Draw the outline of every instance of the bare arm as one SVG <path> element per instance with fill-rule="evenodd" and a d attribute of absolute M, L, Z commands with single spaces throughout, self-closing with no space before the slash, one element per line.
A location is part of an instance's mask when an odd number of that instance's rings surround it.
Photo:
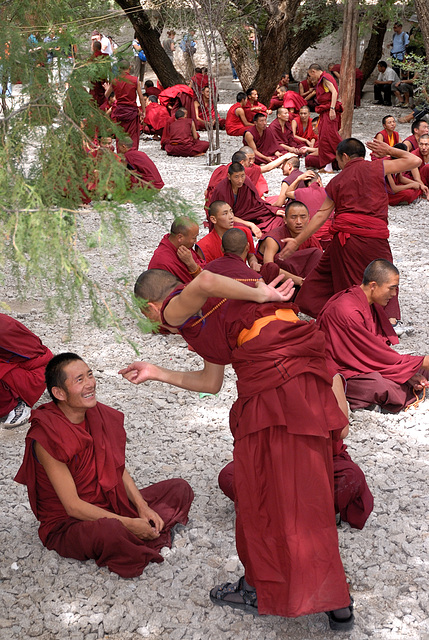
<path fill-rule="evenodd" d="M 331 100 L 329 116 L 331 120 L 335 119 L 336 118 L 335 107 L 337 102 L 338 96 L 338 92 L 332 82 L 331 82 L 325 78 L 323 78 L 323 85 L 330 91 L 331 95 Z"/>
<path fill-rule="evenodd" d="M 251 133 L 246 131 L 245 136 L 245 141 L 248 146 L 251 147 L 254 152 L 255 156 L 256 156 L 262 159 L 270 162 L 271 158 L 264 155 L 259 152 L 254 141 L 254 139 Z"/>
<path fill-rule="evenodd" d="M 268 286 L 262 281 L 258 281 L 254 288 L 229 278 L 207 271 L 203 272 L 187 285 L 180 294 L 173 297 L 164 311 L 164 317 L 167 324 L 174 327 L 180 326 L 188 319 L 199 312 L 209 297 L 213 297 L 251 301 L 259 303 L 271 301 L 284 302 L 290 299 L 293 294 L 293 283 L 285 282 L 276 289 L 275 288 L 282 278 L 276 278 Z"/>
<path fill-rule="evenodd" d="M 137 86 L 136 88 L 142 110 L 142 114 L 144 117 L 145 113 L 145 104 L 141 88 L 139 82 L 137 82 Z"/>
<path fill-rule="evenodd" d="M 407 151 L 393 147 L 391 147 L 387 144 L 378 140 L 372 140 L 365 145 L 379 158 L 389 156 L 393 156 L 394 159 L 384 159 L 384 175 L 400 173 L 414 169 L 419 167 L 421 163 L 421 159 Z"/>
<path fill-rule="evenodd" d="M 224 371 L 224 366 L 204 361 L 204 368 L 200 370 L 190 371 L 175 371 L 160 367 L 151 363 L 137 361 L 131 364 L 119 372 L 123 377 L 134 384 L 140 384 L 144 382 L 152 380 L 161 382 L 191 391 L 216 394 L 221 388 L 223 383 Z"/>
<path fill-rule="evenodd" d="M 277 199 L 273 204 L 273 206 L 280 207 L 284 205 L 286 200 L 286 193 L 289 186 L 286 182 L 282 182 L 280 193 Z"/>
<path fill-rule="evenodd" d="M 248 227 L 256 238 L 259 239 L 263 236 L 263 233 L 255 223 L 245 220 L 242 219 L 238 217 L 234 216 L 234 222 L 240 224 L 240 225 Z"/>
<path fill-rule="evenodd" d="M 199 139 L 199 135 L 197 132 L 194 121 L 192 121 L 191 126 L 191 131 L 193 139 L 197 140 Z"/>
<path fill-rule="evenodd" d="M 294 253 L 302 243 L 306 240 L 326 222 L 334 208 L 334 202 L 327 196 L 320 209 L 313 217 L 303 231 L 295 238 L 287 238 L 284 240 L 285 246 L 279 253 L 279 257 L 283 259 L 288 257 Z"/>
<path fill-rule="evenodd" d="M 265 165 L 261 165 L 261 173 L 265 173 L 270 171 L 280 166 L 287 160 L 291 158 L 296 156 L 296 154 L 292 152 L 289 152 L 285 154 L 280 156 L 274 160 L 273 160 Z"/>
<path fill-rule="evenodd" d="M 148 520 L 153 518 L 145 519 L 141 517 L 131 518 L 121 516 L 91 504 L 81 499 L 78 495 L 75 483 L 67 465 L 55 459 L 37 442 L 35 444 L 35 452 L 38 460 L 43 467 L 54 489 L 66 512 L 69 516 L 84 521 L 95 521 L 102 518 L 117 519 L 130 531 L 138 537 L 142 539 L 154 539 L 159 537 L 159 528 L 153 527 Z M 143 509 L 144 505 L 140 503 L 140 508 Z M 128 483 L 129 490 L 133 491 Z"/>
<path fill-rule="evenodd" d="M 252 126 L 252 123 L 248 122 L 247 118 L 246 120 L 244 109 L 240 107 L 238 107 L 235 111 L 237 116 L 239 117 L 243 124 L 243 125 L 248 126 Z"/>

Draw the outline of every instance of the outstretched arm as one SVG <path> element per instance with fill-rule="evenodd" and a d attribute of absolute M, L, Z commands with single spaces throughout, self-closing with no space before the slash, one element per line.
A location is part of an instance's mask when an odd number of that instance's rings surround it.
<path fill-rule="evenodd" d="M 175 371 L 145 362 L 138 361 L 119 371 L 118 373 L 134 384 L 140 384 L 149 380 L 159 381 L 192 391 L 204 393 L 217 393 L 222 387 L 224 372 L 224 366 L 204 361 L 204 369 L 193 371 Z"/>
<path fill-rule="evenodd" d="M 323 225 L 329 217 L 335 205 L 333 201 L 327 196 L 320 209 L 313 217 L 303 231 L 295 238 L 287 238 L 283 241 L 285 245 L 283 249 L 279 252 L 279 257 L 283 259 L 287 258 L 295 252 L 301 244 Z"/>
<path fill-rule="evenodd" d="M 366 143 L 366 145 L 378 158 L 382 158 L 388 156 L 394 159 L 384 159 L 384 169 L 385 175 L 392 174 L 401 173 L 405 171 L 410 171 L 415 168 L 419 167 L 421 163 L 421 159 L 407 151 L 390 146 L 384 142 L 375 139 Z"/>
<path fill-rule="evenodd" d="M 278 157 L 274 160 L 270 162 L 265 165 L 261 165 L 261 173 L 269 172 L 269 171 L 282 165 L 284 162 L 292 157 L 297 157 L 297 154 L 296 154 L 292 152 L 288 152 L 288 153 L 282 155 Z"/>

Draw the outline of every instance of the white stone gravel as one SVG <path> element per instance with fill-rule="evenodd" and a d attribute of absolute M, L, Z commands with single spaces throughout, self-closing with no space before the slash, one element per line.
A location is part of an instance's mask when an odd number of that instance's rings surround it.
<path fill-rule="evenodd" d="M 43 309 L 43 291 L 20 303 L 11 287 L 2 289 L 1 297 L 11 306 L 11 314 L 32 329 L 55 352 L 72 349 L 82 355 L 94 369 L 98 384 L 98 399 L 125 412 L 128 437 L 127 466 L 139 486 L 178 475 L 188 480 L 196 492 L 188 526 L 177 533 L 172 550 L 165 550 L 163 565 L 150 565 L 140 578 L 125 580 L 92 563 L 65 559 L 43 548 L 37 535 L 37 523 L 29 507 L 26 489 L 12 481 L 22 458 L 26 425 L 11 431 L 0 429 L 2 463 L 0 473 L 1 516 L 0 521 L 0 639 L 87 640 L 138 640 L 142 638 L 169 640 L 263 640 L 332 638 L 324 613 L 294 620 L 271 617 L 254 618 L 233 610 L 213 607 L 207 593 L 214 584 L 235 579 L 242 573 L 234 543 L 234 508 L 217 487 L 217 473 L 232 457 L 232 440 L 228 426 L 228 410 L 235 397 L 235 377 L 228 367 L 224 386 L 217 396 L 206 397 L 152 383 L 137 388 L 122 380 L 115 372 L 136 357 L 128 342 L 117 343 L 112 329 L 100 330 L 88 323 L 89 308 L 86 302 L 72 324 L 72 339 L 67 343 L 68 318 L 61 314 L 50 324 Z M 352 414 L 348 449 L 365 472 L 376 504 L 363 532 L 343 524 L 339 532 L 340 549 L 355 601 L 356 627 L 347 637 L 352 639 L 429 640 L 428 541 L 427 492 L 429 404 L 428 400 L 417 409 L 394 416 L 361 411 Z M 429 203 L 423 200 L 410 206 L 390 208 L 391 247 L 401 274 L 401 305 L 405 322 L 414 324 L 415 332 L 401 340 L 399 351 L 429 354 L 428 318 L 429 300 L 428 219 Z M 155 142 L 143 141 L 140 147 L 154 159 L 168 187 L 177 187 L 178 193 L 192 201 L 202 222 L 203 193 L 211 172 L 203 158 L 175 160 L 166 156 Z M 141 357 L 168 367 L 189 369 L 200 365 L 200 358 L 187 350 L 180 336 L 139 335 L 134 320 L 125 319 L 128 334 L 141 346 Z M 129 236 L 131 276 L 134 280 L 147 265 L 149 257 L 171 221 L 171 213 L 164 211 L 165 224 L 142 218 L 128 206 L 131 220 Z M 366 141 L 381 128 L 382 108 L 371 105 L 372 95 L 367 93 L 364 107 L 355 112 L 353 134 Z M 96 249 L 88 251 L 94 274 L 108 288 L 121 268 L 113 253 L 106 248 L 102 261 Z M 225 79 L 221 81 L 221 108 L 230 105 L 239 86 Z M 222 134 L 223 160 L 227 163 L 241 141 Z M 268 175 L 271 194 L 276 192 L 281 179 L 279 170 Z M 95 216 L 90 210 L 82 214 L 86 225 L 94 225 Z M 408 135 L 409 125 L 398 126 L 402 138 Z M 114 274 L 106 271 L 104 264 L 114 265 Z M 400 109 L 388 109 L 399 117 Z"/>

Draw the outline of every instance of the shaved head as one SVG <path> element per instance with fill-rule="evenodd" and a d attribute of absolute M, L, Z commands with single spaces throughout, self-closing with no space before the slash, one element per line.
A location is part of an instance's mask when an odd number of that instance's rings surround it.
<path fill-rule="evenodd" d="M 287 162 L 295 169 L 299 169 L 300 164 L 300 160 L 298 156 L 293 156 L 286 161 Z"/>
<path fill-rule="evenodd" d="M 219 210 L 225 205 L 227 205 L 227 203 L 223 201 L 218 200 L 211 203 L 208 210 L 209 216 L 213 216 L 216 217 Z"/>
<path fill-rule="evenodd" d="M 190 218 L 186 216 L 179 216 L 173 221 L 170 231 L 171 235 L 176 235 L 180 234 L 185 235 L 189 230 L 198 225 L 195 221 Z"/>
<path fill-rule="evenodd" d="M 363 285 L 367 285 L 371 282 L 376 282 L 376 284 L 380 286 L 389 281 L 392 276 L 398 276 L 400 271 L 390 262 L 384 259 L 378 259 L 371 262 L 366 268 L 363 275 Z"/>
<path fill-rule="evenodd" d="M 231 162 L 234 163 L 241 163 L 247 159 L 247 157 L 246 153 L 240 150 L 234 153 L 231 159 Z"/>
<path fill-rule="evenodd" d="M 228 169 L 228 175 L 231 175 L 235 173 L 239 173 L 244 172 L 244 167 L 238 162 L 233 162 Z"/>
<path fill-rule="evenodd" d="M 249 146 L 242 146 L 239 151 L 242 152 L 247 155 L 254 155 L 254 150 Z"/>
<path fill-rule="evenodd" d="M 225 254 L 229 254 L 228 253 L 236 255 L 241 256 L 247 248 L 248 242 L 245 232 L 238 228 L 232 228 L 225 232 L 222 238 L 222 248 Z"/>
<path fill-rule="evenodd" d="M 138 278 L 135 284 L 134 290 L 134 294 L 137 298 L 146 300 L 149 302 L 162 302 L 167 296 L 173 290 L 183 283 L 179 280 L 170 272 L 159 269 L 151 269 L 142 273 Z"/>

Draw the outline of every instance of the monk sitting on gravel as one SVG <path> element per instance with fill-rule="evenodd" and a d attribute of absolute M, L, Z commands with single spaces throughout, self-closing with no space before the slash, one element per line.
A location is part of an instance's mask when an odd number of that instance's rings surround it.
<path fill-rule="evenodd" d="M 398 339 L 383 310 L 389 300 L 397 295 L 399 280 L 399 272 L 393 264 L 383 259 L 377 259 L 370 263 L 365 270 L 362 284 L 354 286 L 333 296 L 324 307 L 318 317 L 318 324 L 325 334 L 328 366 L 342 375 L 347 380 L 346 395 L 352 409 L 382 407 L 383 411 L 396 413 L 416 400 L 416 395 L 429 385 L 427 374 L 423 375 L 421 370 L 429 370 L 429 356 L 417 356 L 397 353 L 389 345 L 398 343 Z"/>
<path fill-rule="evenodd" d="M 4 427 L 13 428 L 21 425 L 28 421 L 32 407 L 39 399 L 46 387 L 44 377 L 45 366 L 52 357 L 51 351 L 43 345 L 39 338 L 20 322 L 5 314 L 0 314 L 0 417 L 4 418 L 0 423 Z"/>
<path fill-rule="evenodd" d="M 162 562 L 161 549 L 166 546 L 171 547 L 171 529 L 178 523 L 186 524 L 188 514 L 193 498 L 193 491 L 187 482 L 179 478 L 162 481 L 139 491 L 125 467 L 126 433 L 123 426 L 124 416 L 119 411 L 97 402 L 95 378 L 90 368 L 77 354 L 64 353 L 53 357 L 46 367 L 46 385 L 53 401 L 37 408 L 32 415 L 30 428 L 27 434 L 24 460 L 14 480 L 26 485 L 32 510 L 40 522 L 39 537 L 49 550 L 55 549 L 60 556 L 82 560 L 94 559 L 98 566 L 106 566 L 112 571 L 126 578 L 140 575 L 149 562 Z"/>
<path fill-rule="evenodd" d="M 230 164 L 227 177 L 221 181 L 213 191 L 211 201 L 221 200 L 227 202 L 233 210 L 234 214 L 234 221 L 242 226 L 247 226 L 257 238 L 261 238 L 263 232 L 278 226 L 282 226 L 283 209 L 273 207 L 260 198 L 254 186 L 246 176 L 244 168 L 239 162 Z"/>
<path fill-rule="evenodd" d="M 198 236 L 199 230 L 198 224 L 187 216 L 182 216 L 175 219 L 171 227 L 170 233 L 164 236 L 154 253 L 148 265 L 148 269 L 160 269 L 168 271 L 174 275 L 183 283 L 188 283 L 200 273 L 206 262 L 201 259 L 193 248 L 196 242 Z"/>
<path fill-rule="evenodd" d="M 156 166 L 146 153 L 133 149 L 133 141 L 129 138 L 122 138 L 117 141 L 117 146 L 119 154 L 123 156 L 127 162 L 127 166 L 133 173 L 134 181 L 143 185 L 149 187 L 159 190 L 163 188 L 164 183 Z"/>
<path fill-rule="evenodd" d="M 175 114 L 175 119 L 169 126 L 169 139 L 165 145 L 165 150 L 169 156 L 192 157 L 205 155 L 209 145 L 208 141 L 201 141 L 193 120 L 186 117 L 186 111 L 182 109 L 178 109 Z"/>
<path fill-rule="evenodd" d="M 309 213 L 307 207 L 300 202 L 290 202 L 286 208 L 285 213 L 285 225 L 270 231 L 262 238 L 258 245 L 258 254 L 262 257 L 264 264 L 271 262 L 275 262 L 280 268 L 291 273 L 291 277 L 295 285 L 301 286 L 304 279 L 318 263 L 323 253 L 320 244 L 316 238 L 310 237 L 299 249 L 294 255 L 285 260 L 281 260 L 278 255 L 283 246 L 282 240 L 289 237 L 295 238 L 309 223 Z"/>
<path fill-rule="evenodd" d="M 208 213 L 210 222 L 213 224 L 213 229 L 204 237 L 200 240 L 196 246 L 196 250 L 201 259 L 208 263 L 223 256 L 222 243 L 222 239 L 225 233 L 230 229 L 234 227 L 234 214 L 229 204 L 222 201 L 215 201 L 211 203 Z M 250 267 L 257 271 L 260 271 L 260 266 L 255 256 L 255 250 L 251 231 L 245 227 L 241 227 L 246 236 L 249 247 L 247 258 Z"/>

